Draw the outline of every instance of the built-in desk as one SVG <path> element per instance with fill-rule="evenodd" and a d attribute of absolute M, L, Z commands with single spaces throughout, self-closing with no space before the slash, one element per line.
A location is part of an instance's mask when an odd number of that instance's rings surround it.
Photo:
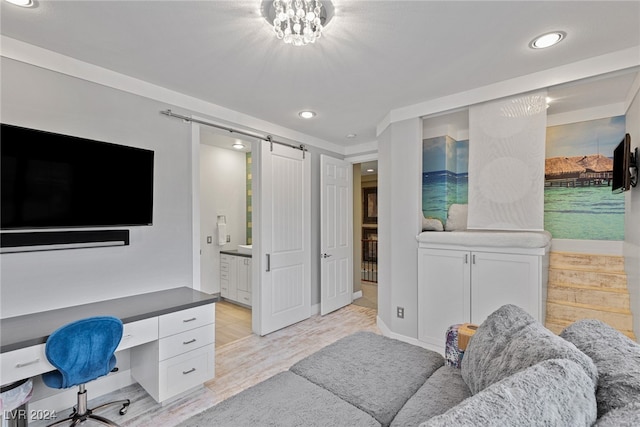
<path fill-rule="evenodd" d="M 131 375 L 159 402 L 213 378 L 214 373 L 215 313 L 215 303 L 220 299 L 218 294 L 206 294 L 186 287 L 172 289 L 14 317 L 0 320 L 1 337 L 0 360 L 0 384 L 4 385 L 22 379 L 36 376 L 55 368 L 47 362 L 44 349 L 47 338 L 57 328 L 73 321 L 91 316 L 108 315 L 120 318 L 124 324 L 123 337 L 117 351 L 131 348 Z"/>

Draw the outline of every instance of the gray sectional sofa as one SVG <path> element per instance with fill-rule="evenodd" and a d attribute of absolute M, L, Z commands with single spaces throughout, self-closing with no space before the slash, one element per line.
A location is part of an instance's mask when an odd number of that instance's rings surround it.
<path fill-rule="evenodd" d="M 185 421 L 182 426 L 386 426 L 592 426 L 640 426 L 640 346 L 604 323 L 593 320 L 580 321 L 566 328 L 560 336 L 553 334 L 520 308 L 507 304 L 489 316 L 470 341 L 459 369 L 445 365 L 442 355 L 423 348 L 368 332 L 360 332 L 338 341 L 302 360 L 289 369 Z"/>

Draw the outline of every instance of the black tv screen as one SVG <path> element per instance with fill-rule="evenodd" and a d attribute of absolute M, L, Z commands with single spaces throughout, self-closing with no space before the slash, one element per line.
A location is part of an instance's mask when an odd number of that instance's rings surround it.
<path fill-rule="evenodd" d="M 2 230 L 15 229 L 152 225 L 154 158 L 153 151 L 15 126 L 2 123 L 0 133 L 1 163 L 1 226 Z"/>
<path fill-rule="evenodd" d="M 627 133 L 623 139 L 614 150 L 612 182 L 612 192 L 617 193 L 623 192 L 630 189 L 630 185 L 631 177 L 629 168 L 631 151 L 630 146 L 630 135 Z"/>

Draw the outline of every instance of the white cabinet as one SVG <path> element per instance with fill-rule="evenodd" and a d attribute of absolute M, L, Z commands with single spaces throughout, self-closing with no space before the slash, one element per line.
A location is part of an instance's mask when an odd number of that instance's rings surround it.
<path fill-rule="evenodd" d="M 159 339 L 131 349 L 131 374 L 157 402 L 163 402 L 183 392 L 196 387 L 213 378 L 215 371 L 215 304 L 209 304 L 163 315 L 157 317 Z"/>
<path fill-rule="evenodd" d="M 222 254 L 220 267 L 221 281 L 221 296 L 229 300 L 241 303 L 247 306 L 251 306 L 252 300 L 251 288 L 252 266 L 252 259 L 244 256 L 237 255 Z"/>
<path fill-rule="evenodd" d="M 220 270 L 221 280 L 221 296 L 226 299 L 237 300 L 237 262 L 239 257 L 225 254 L 221 254 Z"/>
<path fill-rule="evenodd" d="M 546 264 L 544 250 L 510 250 L 511 248 L 495 248 L 495 250 L 480 250 L 450 249 L 443 246 L 437 247 L 424 247 L 422 244 L 418 251 L 418 339 L 436 350 L 444 351 L 446 331 L 448 327 L 454 324 L 469 322 L 481 324 L 488 315 L 504 304 L 514 304 L 524 309 L 538 320 L 543 321 L 546 301 L 546 275 L 543 271 Z"/>

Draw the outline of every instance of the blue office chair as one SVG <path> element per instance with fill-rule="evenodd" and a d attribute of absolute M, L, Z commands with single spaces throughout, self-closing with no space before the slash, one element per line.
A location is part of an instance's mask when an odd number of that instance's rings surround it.
<path fill-rule="evenodd" d="M 91 418 L 101 423 L 112 426 L 119 425 L 103 417 L 93 414 L 96 410 L 113 405 L 121 405 L 120 414 L 125 415 L 130 404 L 130 399 L 116 401 L 104 404 L 92 409 L 87 409 L 87 392 L 85 388 L 86 383 L 108 374 L 116 367 L 116 358 L 114 353 L 121 340 L 123 332 L 123 324 L 118 318 L 107 316 L 97 316 L 76 321 L 61 327 L 52 333 L 46 341 L 45 352 L 47 359 L 58 370 L 42 374 L 43 383 L 52 388 L 64 389 L 79 386 L 77 404 L 72 414 L 68 418 L 55 422 L 51 426 L 69 422 L 74 426 Z"/>

